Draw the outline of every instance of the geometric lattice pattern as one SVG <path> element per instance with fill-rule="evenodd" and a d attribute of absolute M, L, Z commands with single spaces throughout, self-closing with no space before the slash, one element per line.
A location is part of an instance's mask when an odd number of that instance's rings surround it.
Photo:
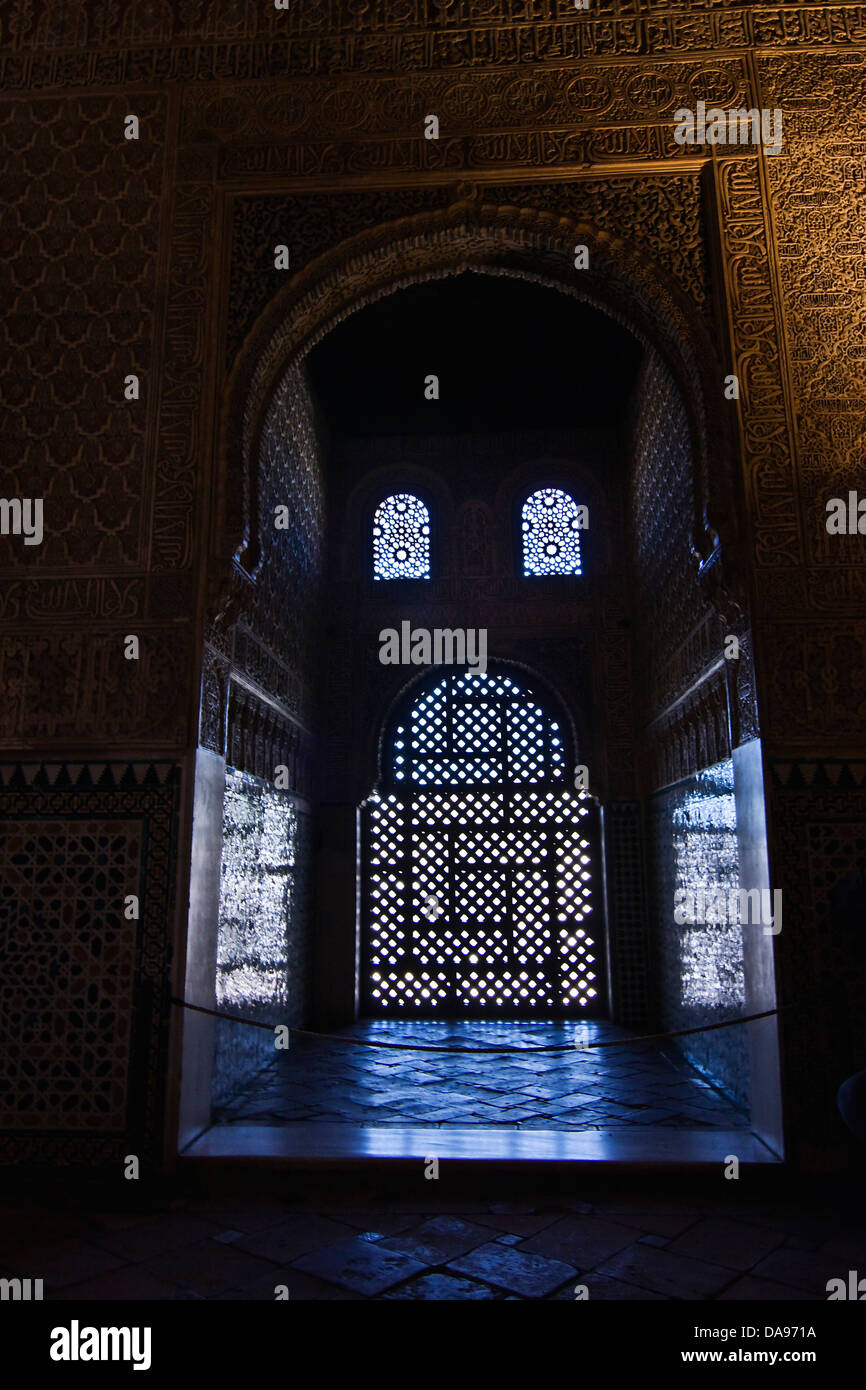
<path fill-rule="evenodd" d="M 226 773 L 217 955 L 216 993 L 217 1009 L 242 1016 L 281 1019 L 287 1000 L 287 935 L 292 915 L 297 818 L 293 801 L 259 780 L 229 767 Z"/>
<path fill-rule="evenodd" d="M 306 816 L 299 813 L 291 797 L 264 780 L 228 766 L 225 781 L 215 992 L 217 1009 L 236 1017 L 274 1024 L 285 1023 L 304 1027 L 311 952 L 311 928 L 305 869 L 309 854 Z M 266 1030 L 220 1019 L 216 1027 L 211 1098 L 219 1105 L 243 1082 L 261 1069 L 273 1056 L 274 1038 Z"/>
<path fill-rule="evenodd" d="M 139 892 L 143 830 L 141 821 L 47 821 L 5 823 L 0 834 L 0 909 L 3 967 L 0 979 L 0 1049 L 5 1057 L 0 1123 L 15 1128 L 43 1126 L 85 1130 L 123 1128 L 138 922 L 124 918 L 124 895 Z M 45 991 L 49 982 L 51 1005 L 47 1009 Z"/>
<path fill-rule="evenodd" d="M 420 499 L 410 494 L 396 494 L 385 499 L 376 509 L 373 527 L 373 564 L 375 580 L 402 578 L 430 578 L 430 535 L 429 514 L 426 506 Z"/>
<path fill-rule="evenodd" d="M 0 1164 L 84 1165 L 118 1172 L 124 1155 L 135 1152 L 150 1168 L 163 1154 L 171 981 L 171 924 L 174 920 L 180 767 L 174 763 L 113 762 L 0 763 Z M 129 896 L 139 897 L 139 917 L 127 916 Z"/>
<path fill-rule="evenodd" d="M 720 890 L 726 894 L 739 885 L 733 763 L 728 759 L 654 795 L 650 807 L 653 932 L 662 992 L 662 1024 L 668 1029 L 696 1028 L 744 1013 L 743 931 L 738 921 L 693 923 L 696 913 L 686 912 L 687 920 L 679 924 L 674 917 L 677 894 L 685 892 L 687 908 L 698 905 L 691 894 Z M 739 1104 L 748 1104 L 749 1053 L 744 1029 L 731 1028 L 688 1036 L 678 1046 L 692 1064 L 707 1075 Z"/>
<path fill-rule="evenodd" d="M 522 505 L 523 575 L 581 574 L 580 539 L 580 516 L 577 505 L 571 496 L 560 489 L 543 488 L 530 495 Z"/>
<path fill-rule="evenodd" d="M 369 1012 L 468 1016 L 597 1012 L 603 999 L 600 949 L 590 921 L 593 911 L 594 807 L 587 793 L 573 791 L 566 781 L 566 763 L 561 728 L 526 687 L 509 675 L 470 673 L 447 676 L 414 700 L 390 736 L 383 793 L 372 797 L 365 811 L 365 991 Z"/>
<path fill-rule="evenodd" d="M 647 1032 L 650 1019 L 650 983 L 648 930 L 645 916 L 646 898 L 644 862 L 643 808 L 640 802 L 608 801 L 605 810 L 605 861 L 608 896 L 606 922 L 610 945 L 610 954 L 617 962 L 617 1019 L 623 1026 Z"/>
<path fill-rule="evenodd" d="M 674 807 L 672 822 L 676 889 L 687 906 L 679 930 L 679 964 L 676 973 L 681 985 L 679 1001 L 684 1008 L 722 1005 L 732 1013 L 745 1005 L 743 931 L 735 901 L 728 896 L 739 888 L 739 863 L 733 762 L 729 760 L 697 774 L 693 786 L 686 786 L 682 801 Z"/>

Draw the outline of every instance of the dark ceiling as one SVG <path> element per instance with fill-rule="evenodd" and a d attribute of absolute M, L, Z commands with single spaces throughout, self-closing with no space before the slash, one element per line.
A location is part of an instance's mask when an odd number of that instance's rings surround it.
<path fill-rule="evenodd" d="M 396 292 L 347 318 L 312 351 L 307 360 L 316 397 L 333 432 L 352 437 L 447 434 L 621 424 L 630 399 L 642 351 L 637 341 L 613 319 L 569 296 L 513 277 L 467 272 Z M 440 400 L 426 401 L 423 384 L 429 373 L 439 376 Z"/>

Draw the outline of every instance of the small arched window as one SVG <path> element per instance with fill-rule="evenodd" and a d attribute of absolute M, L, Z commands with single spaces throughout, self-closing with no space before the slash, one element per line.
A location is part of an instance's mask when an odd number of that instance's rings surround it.
<path fill-rule="evenodd" d="M 430 526 L 428 509 L 420 499 L 411 494 L 401 493 L 387 497 L 377 507 L 373 523 L 373 571 L 375 581 L 402 578 L 430 578 Z"/>
<path fill-rule="evenodd" d="M 581 575 L 580 530 L 586 527 L 586 508 L 577 505 L 571 495 L 559 489 L 547 487 L 533 492 L 523 504 L 522 521 L 523 575 L 528 576 L 559 574 Z"/>

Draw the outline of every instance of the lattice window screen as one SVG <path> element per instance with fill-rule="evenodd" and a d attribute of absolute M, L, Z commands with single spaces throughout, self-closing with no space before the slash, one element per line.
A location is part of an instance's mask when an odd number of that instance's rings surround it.
<path fill-rule="evenodd" d="M 597 815 L 591 797 L 569 786 L 563 735 L 557 722 L 522 682 L 506 675 L 472 673 L 449 675 L 416 698 L 389 736 L 383 789 L 369 800 L 364 813 L 365 997 L 368 1012 L 462 1016 L 599 1012 L 603 1002 L 602 963 L 593 880 L 596 861 Z"/>
<path fill-rule="evenodd" d="M 559 489 L 543 488 L 530 495 L 522 505 L 523 575 L 581 574 L 580 517 L 577 504 L 569 494 Z"/>
<path fill-rule="evenodd" d="M 389 495 L 376 509 L 373 525 L 373 568 L 375 581 L 399 578 L 430 578 L 430 526 L 428 509 L 420 499 L 410 494 Z"/>

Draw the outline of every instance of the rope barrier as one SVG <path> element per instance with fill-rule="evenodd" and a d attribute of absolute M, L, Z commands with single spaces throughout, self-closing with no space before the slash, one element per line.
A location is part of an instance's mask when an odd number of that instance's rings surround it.
<path fill-rule="evenodd" d="M 512 1046 L 460 1048 L 429 1044 L 397 1043 L 350 1037 L 293 1028 L 288 1028 L 291 1036 L 333 1041 L 344 1044 L 390 1050 L 434 1052 L 454 1055 L 507 1054 L 538 1054 L 597 1050 L 621 1046 L 633 1046 L 713 1031 L 779 1015 L 783 1010 L 773 1009 L 735 1019 L 684 1029 L 599 1042 L 546 1045 L 535 1047 Z M 170 1001 L 173 1005 L 216 1018 L 265 1029 L 272 1033 L 278 1025 L 243 1018 L 193 1004 L 173 996 Z"/>

